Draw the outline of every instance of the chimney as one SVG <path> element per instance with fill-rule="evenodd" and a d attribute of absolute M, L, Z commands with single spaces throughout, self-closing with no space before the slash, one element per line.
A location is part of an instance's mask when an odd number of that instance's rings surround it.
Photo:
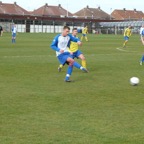
<path fill-rule="evenodd" d="M 135 10 L 134 8 L 134 12 L 137 12 L 136 8 Z"/>
<path fill-rule="evenodd" d="M 101 7 L 99 5 L 98 10 L 101 10 Z"/>
<path fill-rule="evenodd" d="M 0 5 L 2 5 L 2 1 L 0 1 Z"/>
<path fill-rule="evenodd" d="M 87 4 L 87 9 L 89 9 L 89 6 Z"/>
<path fill-rule="evenodd" d="M 124 11 L 126 11 L 126 8 L 123 8 Z"/>
<path fill-rule="evenodd" d="M 15 7 L 17 4 L 15 1 L 14 3 Z"/>
<path fill-rule="evenodd" d="M 61 4 L 59 4 L 58 7 L 61 8 Z"/>
<path fill-rule="evenodd" d="M 46 3 L 45 6 L 48 7 L 48 3 Z"/>

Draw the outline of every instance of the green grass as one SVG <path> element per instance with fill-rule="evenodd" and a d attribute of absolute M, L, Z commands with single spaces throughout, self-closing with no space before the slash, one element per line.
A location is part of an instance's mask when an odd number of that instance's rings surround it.
<path fill-rule="evenodd" d="M 58 62 L 55 56 L 55 52 L 50 49 L 50 44 L 55 34 L 19 34 L 17 37 L 17 43 L 13 45 L 11 43 L 11 34 L 4 34 L 4 36 L 0 38 L 0 144 L 143 144 L 144 142 L 144 71 L 144 67 L 139 65 L 139 61 L 144 50 L 138 35 L 133 35 L 130 40 L 128 46 L 127 51 L 120 51 L 115 48 L 121 48 L 123 41 L 123 36 L 105 35 L 89 35 L 89 42 L 83 42 L 83 46 L 80 48 L 87 58 L 87 64 L 90 72 L 87 74 L 75 69 L 71 78 L 76 82 L 70 83 L 65 83 L 64 81 L 67 65 L 60 74 L 57 72 Z M 129 84 L 129 78 L 135 76 L 140 77 L 140 85 L 134 87 Z"/>

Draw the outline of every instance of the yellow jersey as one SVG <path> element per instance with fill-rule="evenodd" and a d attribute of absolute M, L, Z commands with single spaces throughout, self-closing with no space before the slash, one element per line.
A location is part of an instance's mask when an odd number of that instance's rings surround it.
<path fill-rule="evenodd" d="M 74 53 L 75 52 L 78 50 L 78 43 L 76 42 L 72 42 L 71 40 L 69 51 Z"/>
<path fill-rule="evenodd" d="M 131 34 L 131 29 L 130 28 L 126 28 L 124 32 L 124 36 L 130 37 L 132 33 Z"/>
<path fill-rule="evenodd" d="M 86 27 L 82 30 L 82 34 L 87 34 L 88 32 L 88 28 Z"/>

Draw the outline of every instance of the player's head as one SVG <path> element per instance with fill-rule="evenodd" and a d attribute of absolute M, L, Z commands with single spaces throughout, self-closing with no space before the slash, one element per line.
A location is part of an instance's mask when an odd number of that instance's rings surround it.
<path fill-rule="evenodd" d="M 133 27 L 130 25 L 127 27 L 130 29 Z"/>
<path fill-rule="evenodd" d="M 142 26 L 144 29 L 144 24 Z"/>
<path fill-rule="evenodd" d="M 62 35 L 65 36 L 67 36 L 68 35 L 70 31 L 70 27 L 66 26 L 64 26 L 63 29 Z"/>
<path fill-rule="evenodd" d="M 15 27 L 17 26 L 13 23 L 13 25 L 11 26 Z"/>
<path fill-rule="evenodd" d="M 76 36 L 78 32 L 77 29 L 78 28 L 73 28 L 72 33 L 73 36 Z"/>

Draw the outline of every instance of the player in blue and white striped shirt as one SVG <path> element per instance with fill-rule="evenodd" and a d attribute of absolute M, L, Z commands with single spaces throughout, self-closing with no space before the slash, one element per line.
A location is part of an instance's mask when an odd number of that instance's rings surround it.
<path fill-rule="evenodd" d="M 72 82 L 70 81 L 70 77 L 71 75 L 73 70 L 73 66 L 85 72 L 89 72 L 87 70 L 78 63 L 74 61 L 72 54 L 72 53 L 69 52 L 69 48 L 70 44 L 71 41 L 76 42 L 79 44 L 77 45 L 81 45 L 81 43 L 79 39 L 69 34 L 70 28 L 68 26 L 64 26 L 62 33 L 62 34 L 57 35 L 54 39 L 51 45 L 51 48 L 56 51 L 56 55 L 60 63 L 63 65 L 66 63 L 68 63 L 69 66 L 68 67 L 67 73 L 65 79 L 66 82 Z"/>
<path fill-rule="evenodd" d="M 12 28 L 11 32 L 12 30 L 12 43 L 16 43 L 16 36 L 17 30 L 16 25 L 13 25 Z"/>

